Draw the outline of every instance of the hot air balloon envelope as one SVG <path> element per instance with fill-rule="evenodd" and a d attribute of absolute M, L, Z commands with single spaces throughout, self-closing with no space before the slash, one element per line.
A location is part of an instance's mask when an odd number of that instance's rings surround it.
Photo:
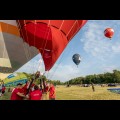
<path fill-rule="evenodd" d="M 80 55 L 78 54 L 74 54 L 72 58 L 74 63 L 77 65 L 79 65 L 81 61 Z"/>

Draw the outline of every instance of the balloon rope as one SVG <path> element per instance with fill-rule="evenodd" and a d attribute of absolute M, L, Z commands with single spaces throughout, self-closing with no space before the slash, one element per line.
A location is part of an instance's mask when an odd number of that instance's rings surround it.
<path fill-rule="evenodd" d="M 78 27 L 78 31 L 77 29 L 76 32 L 71 36 L 70 40 L 75 36 L 80 29 L 79 25 Z M 78 19 L 77 22 L 78 23 Z M 77 24 L 77 25 L 78 25 L 79 24 Z"/>
<path fill-rule="evenodd" d="M 33 59 L 32 58 L 31 52 L 30 49 L 31 51 L 31 46 L 28 44 L 29 45 L 28 48 L 29 60 Z M 27 39 L 27 43 L 29 43 L 27 30 L 25 30 L 26 35 Z M 33 67 L 34 69 L 34 65 L 32 66 L 31 67 L 32 71 L 33 69 L 32 74 L 34 72 Z M 26 27 L 25 19 L 24 22 L 24 23 Z"/>
<path fill-rule="evenodd" d="M 66 37 L 67 37 L 69 33 L 70 33 L 76 22 L 78 23 L 78 20 L 76 20 L 70 30 L 67 34 Z M 73 36 L 78 32 L 79 28 L 78 29 Z M 62 60 L 62 58 L 64 57 L 62 57 L 60 61 L 63 61 Z M 71 40 L 67 43 L 69 44 L 69 43 Z M 72 50 L 73 50 L 73 49 L 72 48 Z M 61 63 L 62 62 L 60 62 L 60 63 Z M 58 64 L 58 66 L 59 66 L 59 65 Z M 56 69 L 57 69 L 57 68 L 56 67 Z M 56 70 L 55 69 L 55 71 L 56 71 Z"/>
<path fill-rule="evenodd" d="M 60 31 L 64 23 L 64 20 L 63 20 L 59 29 Z"/>
<path fill-rule="evenodd" d="M 38 68 L 35 66 L 34 68 L 34 72 L 35 74 L 35 69 L 36 67 L 38 72 L 38 69 L 39 69 L 41 64 L 43 63 L 39 62 Z M 36 28 L 35 26 L 34 37 L 34 47 L 35 45 L 35 38 Z M 42 55 L 40 59 L 39 61 L 42 60 Z M 35 24 L 37 24 L 36 20 L 35 19 Z M 39 52 L 38 53 L 40 54 L 40 51 L 38 49 Z M 42 44 L 43 46 L 43 43 Z M 37 49 L 37 48 L 36 47 L 36 49 Z"/>
<path fill-rule="evenodd" d="M 19 20 L 18 19 L 18 23 L 20 27 L 20 30 L 22 31 L 20 31 L 22 35 L 23 46 L 25 53 L 25 55 L 28 62 L 29 60 L 29 55 L 27 54 L 28 52 L 28 47 L 30 46 L 26 46 L 27 44 L 28 43 L 24 42 L 24 37 L 21 27 Z"/>
<path fill-rule="evenodd" d="M 20 31 L 21 28 L 21 25 L 20 25 L 19 19 L 17 23 L 18 23 L 18 26 L 20 27 L 19 30 L 21 33 L 23 38 L 22 38 L 22 42 L 23 42 L 23 48 L 25 53 L 26 60 L 29 61 L 29 57 L 26 50 L 27 50 L 27 46 L 25 46 L 24 37 L 22 30 Z M 19 75 L 19 74 L 18 74 Z M 20 77 L 20 76 L 19 77 Z"/>
<path fill-rule="evenodd" d="M 75 25 L 77 21 L 76 19 L 75 21 L 70 29 L 66 35 L 66 37 L 67 37 Z"/>
<path fill-rule="evenodd" d="M 26 30 L 27 41 L 28 43 L 28 39 L 27 32 Z M 47 38 L 46 41 L 42 41 L 45 42 L 46 42 L 47 45 Z M 43 51 L 44 54 L 44 50 L 46 45 L 45 45 Z M 46 31 L 45 36 L 47 33 Z M 38 67 L 39 69 L 40 64 Z M 23 38 L 25 37 L 23 36 L 22 34 Z M 35 35 L 35 33 L 33 34 Z M 22 33 L 22 30 L 21 31 Z M 35 37 L 36 36 L 34 36 L 34 37 Z M 35 40 L 35 39 L 34 38 L 34 40 Z M 43 44 L 44 43 L 42 43 L 42 44 Z"/>
<path fill-rule="evenodd" d="M 33 44 L 34 48 L 34 54 L 36 54 L 35 48 L 36 50 L 35 43 L 35 36 L 36 30 L 36 26 L 35 24 L 34 36 L 34 46 Z M 33 74 L 35 74 L 35 64 L 33 64 Z M 36 21 L 35 19 L 35 23 L 36 25 Z"/>
<path fill-rule="evenodd" d="M 30 50 L 30 48 L 29 43 L 28 45 L 27 49 L 28 51 L 29 58 L 30 60 L 31 56 L 29 52 Z M 28 40 L 28 35 L 26 34 L 28 34 L 26 30 L 25 31 L 26 35 L 27 39 L 26 38 L 27 42 L 28 43 L 30 42 Z M 24 19 L 24 23 L 26 27 L 25 21 Z"/>
<path fill-rule="evenodd" d="M 19 21 L 19 19 L 17 23 L 18 23 L 18 25 L 20 27 L 19 30 L 21 32 L 22 35 L 23 48 L 24 48 L 25 56 L 26 57 L 27 61 L 29 60 L 29 57 L 27 53 L 27 47 L 25 46 L 25 43 L 28 44 L 24 41 L 24 35 L 23 35 L 22 29 L 21 29 L 21 26 Z M 21 30 L 21 31 L 20 30 Z"/>
<path fill-rule="evenodd" d="M 47 30 L 45 34 L 46 35 L 45 44 L 42 52 L 41 55 L 42 57 L 44 55 L 44 51 L 48 41 L 47 40 L 48 36 L 50 32 L 50 28 L 49 28 L 47 33 Z M 50 24 L 50 19 L 48 25 L 49 26 Z M 39 63 L 38 67 L 39 69 L 40 65 Z M 43 47 L 43 44 L 42 45 Z"/>
<path fill-rule="evenodd" d="M 73 50 L 73 45 L 71 49 L 70 46 L 67 46 L 69 47 L 67 48 L 71 50 L 66 51 L 68 52 L 63 51 L 63 53 L 60 59 L 58 64 L 53 72 L 53 75 L 52 73 L 49 79 L 51 79 L 54 75 L 59 66 L 63 60 L 63 58 L 66 54 L 69 55 Z M 70 42 L 70 41 L 69 40 L 69 42 Z"/>
<path fill-rule="evenodd" d="M 63 20 L 60 26 L 59 30 L 61 30 L 62 27 L 64 23 L 64 20 Z M 49 70 L 48 73 L 47 78 L 49 74 Z M 51 64 L 51 63 L 50 62 L 50 64 Z"/>

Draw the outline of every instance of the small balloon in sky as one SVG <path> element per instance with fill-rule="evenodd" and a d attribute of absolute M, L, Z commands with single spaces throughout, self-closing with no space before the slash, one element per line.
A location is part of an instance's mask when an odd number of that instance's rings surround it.
<path fill-rule="evenodd" d="M 111 28 L 106 28 L 104 32 L 105 37 L 112 39 L 110 38 L 112 38 L 114 34 L 114 30 Z"/>
<path fill-rule="evenodd" d="M 77 65 L 79 65 L 81 61 L 81 58 L 79 54 L 74 54 L 72 58 L 74 63 Z"/>

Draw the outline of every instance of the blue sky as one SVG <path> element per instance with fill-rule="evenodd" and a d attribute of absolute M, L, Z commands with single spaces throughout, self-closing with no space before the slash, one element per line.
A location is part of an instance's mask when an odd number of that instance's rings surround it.
<path fill-rule="evenodd" d="M 68 45 L 55 64 L 51 70 L 44 75 L 46 75 L 48 79 L 59 80 L 63 81 L 63 82 L 76 77 L 81 76 L 85 76 L 91 74 L 97 74 L 107 72 L 112 72 L 112 70 L 116 69 L 120 70 L 120 20 L 88 20 L 88 21 L 85 25 L 76 35 L 71 41 Z M 42 61 L 39 59 L 41 59 L 41 55 L 39 54 L 34 58 L 17 71 L 22 72 L 34 73 L 37 69 L 41 71 L 42 72 L 44 72 L 44 65 Z M 113 37 L 112 40 L 110 40 L 104 36 L 104 30 L 109 27 L 113 28 L 115 32 Z M 80 54 L 82 60 L 78 67 L 73 63 L 72 58 L 72 56 L 76 53 Z"/>

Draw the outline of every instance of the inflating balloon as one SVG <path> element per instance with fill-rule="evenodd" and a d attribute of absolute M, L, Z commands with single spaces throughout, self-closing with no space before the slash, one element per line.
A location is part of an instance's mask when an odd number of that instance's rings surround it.
<path fill-rule="evenodd" d="M 80 64 L 81 60 L 80 55 L 78 54 L 74 54 L 72 58 L 74 63 L 78 66 Z"/>
<path fill-rule="evenodd" d="M 20 32 L 21 37 L 22 37 L 27 44 L 29 44 L 29 46 L 33 46 L 37 48 L 40 52 L 42 56 L 44 63 L 45 67 L 45 71 L 49 71 L 53 66 L 65 48 L 70 41 L 78 32 L 85 24 L 88 21 L 86 20 L 17 20 L 18 25 Z"/>
<path fill-rule="evenodd" d="M 104 33 L 105 37 L 112 39 L 110 38 L 112 38 L 114 34 L 114 30 L 112 28 L 109 28 L 105 29 Z"/>

